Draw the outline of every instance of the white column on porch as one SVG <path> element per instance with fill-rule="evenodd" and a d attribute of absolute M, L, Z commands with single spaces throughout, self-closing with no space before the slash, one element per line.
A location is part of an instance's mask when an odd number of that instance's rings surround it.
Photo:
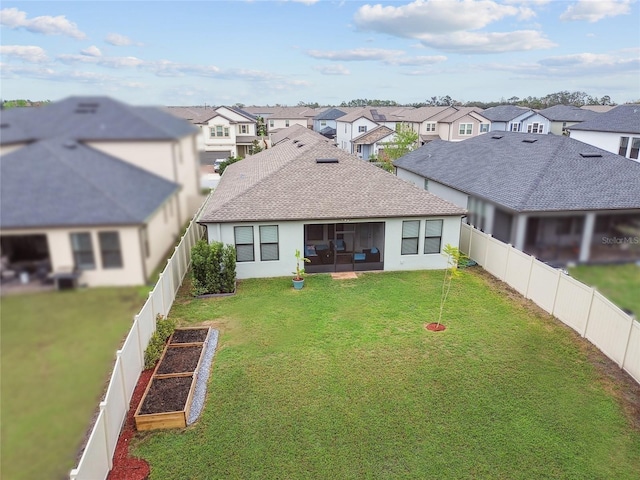
<path fill-rule="evenodd" d="M 528 218 L 527 214 L 518 214 L 516 217 L 514 224 L 515 224 L 515 234 L 511 236 L 514 238 L 513 246 L 518 250 L 523 251 L 524 249 L 526 234 L 526 229 Z"/>
<path fill-rule="evenodd" d="M 494 221 L 495 207 L 493 204 L 486 202 L 484 206 L 485 219 L 484 226 L 484 233 L 488 234 L 493 235 L 494 231 Z"/>
<path fill-rule="evenodd" d="M 592 241 L 595 223 L 595 219 L 596 215 L 595 212 L 589 212 L 585 214 L 585 219 L 580 248 L 579 259 L 580 262 L 588 262 L 590 255 L 590 249 Z"/>

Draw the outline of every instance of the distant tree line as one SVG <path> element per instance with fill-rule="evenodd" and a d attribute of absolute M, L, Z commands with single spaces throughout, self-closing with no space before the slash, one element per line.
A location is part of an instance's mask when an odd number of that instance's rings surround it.
<path fill-rule="evenodd" d="M 39 101 L 35 101 L 20 99 L 14 100 L 3 100 L 0 105 L 2 109 L 6 109 L 18 107 L 26 107 L 39 106 L 50 103 L 52 102 L 49 100 Z"/>

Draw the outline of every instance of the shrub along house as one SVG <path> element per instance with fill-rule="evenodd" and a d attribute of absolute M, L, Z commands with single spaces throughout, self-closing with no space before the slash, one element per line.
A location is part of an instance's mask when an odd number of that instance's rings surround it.
<path fill-rule="evenodd" d="M 273 147 L 229 166 L 201 213 L 198 222 L 206 226 L 209 240 L 235 245 L 237 253 L 237 278 L 290 276 L 295 266 L 294 250 L 299 249 L 312 261 L 304 266 L 308 273 L 344 271 L 433 269 L 446 268 L 446 258 L 440 253 L 446 244 L 458 246 L 461 218 L 466 211 L 329 144 L 326 138 L 314 132 L 297 130 Z"/>

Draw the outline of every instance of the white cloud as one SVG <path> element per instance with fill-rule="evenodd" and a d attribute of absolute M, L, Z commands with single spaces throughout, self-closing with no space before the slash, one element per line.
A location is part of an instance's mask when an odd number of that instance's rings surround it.
<path fill-rule="evenodd" d="M 611 17 L 628 14 L 630 13 L 632 0 L 579 0 L 576 4 L 570 5 L 564 13 L 559 18 L 564 21 L 585 21 L 594 23 L 607 17 Z"/>
<path fill-rule="evenodd" d="M 27 13 L 16 8 L 5 8 L 0 11 L 0 24 L 11 29 L 15 29 L 24 28 L 30 32 L 48 35 L 63 35 L 78 39 L 85 39 L 86 35 L 76 27 L 77 25 L 67 20 L 65 16 L 41 16 L 30 19 L 27 18 Z"/>
<path fill-rule="evenodd" d="M 500 4 L 490 0 L 417 0 L 409 4 L 400 6 L 364 5 L 356 13 L 354 19 L 356 26 L 364 30 L 371 30 L 389 34 L 395 36 L 412 38 L 423 33 L 441 34 L 464 30 L 473 30 L 482 28 L 505 17 L 518 15 L 519 9 L 512 6 Z"/>
<path fill-rule="evenodd" d="M 491 53 L 549 48 L 555 45 L 536 30 L 520 30 L 508 32 L 476 32 L 486 28 L 493 23 L 509 17 L 528 20 L 537 15 L 528 3 L 516 2 L 519 6 L 487 0 L 417 0 L 409 4 L 400 6 L 364 5 L 355 13 L 354 22 L 358 29 L 388 34 L 396 37 L 418 39 L 425 46 L 446 51 L 465 53 Z"/>
<path fill-rule="evenodd" d="M 123 68 L 131 68 L 145 65 L 146 61 L 133 57 L 109 57 L 83 54 L 79 55 L 73 54 L 63 54 L 56 57 L 57 60 L 65 64 L 75 64 L 79 63 L 99 65 L 99 66 L 116 69 Z"/>
<path fill-rule="evenodd" d="M 447 60 L 446 56 L 439 55 L 437 56 L 422 56 L 410 57 L 390 58 L 385 60 L 384 63 L 391 65 L 406 66 L 412 66 L 431 65 L 443 62 Z"/>
<path fill-rule="evenodd" d="M 109 33 L 105 39 L 106 42 L 112 45 L 117 46 L 126 46 L 133 45 L 140 46 L 141 44 L 132 40 L 128 37 L 120 34 L 114 33 Z"/>
<path fill-rule="evenodd" d="M 81 54 L 84 55 L 94 57 L 100 57 L 102 56 L 102 52 L 100 50 L 97 46 L 91 46 L 87 48 L 82 50 L 81 49 Z"/>
<path fill-rule="evenodd" d="M 489 53 L 498 53 L 547 49 L 557 45 L 542 35 L 536 30 L 523 30 L 519 31 L 494 33 L 456 32 L 444 36 L 440 35 L 424 34 L 417 37 L 423 45 L 444 51 L 451 52 L 480 54 Z"/>
<path fill-rule="evenodd" d="M 16 58 L 25 62 L 32 63 L 43 63 L 49 60 L 45 51 L 45 50 L 38 46 L 7 45 L 0 46 L 0 54 L 10 57 Z"/>
<path fill-rule="evenodd" d="M 332 51 L 310 50 L 305 53 L 314 58 L 335 61 L 382 61 L 404 55 L 404 51 L 398 50 L 376 49 L 360 48 L 356 49 L 337 51 Z"/>
<path fill-rule="evenodd" d="M 324 75 L 350 75 L 350 71 L 342 65 L 329 65 L 325 66 L 319 66 L 313 67 L 313 69 Z"/>

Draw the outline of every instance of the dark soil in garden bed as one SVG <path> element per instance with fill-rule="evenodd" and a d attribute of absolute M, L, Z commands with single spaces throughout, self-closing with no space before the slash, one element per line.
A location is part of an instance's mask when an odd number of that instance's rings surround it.
<path fill-rule="evenodd" d="M 139 412 L 140 415 L 179 411 L 184 410 L 193 378 L 191 375 L 184 377 L 154 378 L 148 391 L 142 406 Z"/>
<path fill-rule="evenodd" d="M 173 347 L 168 347 L 158 368 L 155 374 L 164 374 L 181 373 L 194 372 L 197 366 L 203 348 L 200 344 L 195 346 Z"/>
<path fill-rule="evenodd" d="M 179 329 L 175 330 L 171 339 L 171 344 L 182 343 L 201 343 L 205 341 L 209 330 L 208 328 L 204 328 L 200 329 L 185 329 L 181 330 Z"/>

